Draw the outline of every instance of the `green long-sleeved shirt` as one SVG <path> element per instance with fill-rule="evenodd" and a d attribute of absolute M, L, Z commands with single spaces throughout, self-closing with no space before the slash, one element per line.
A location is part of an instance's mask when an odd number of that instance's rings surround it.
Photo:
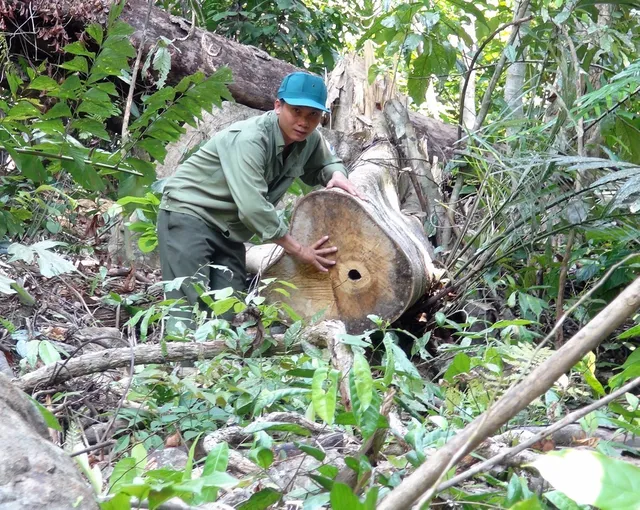
<path fill-rule="evenodd" d="M 166 184 L 160 208 L 165 210 L 189 214 L 200 218 L 217 228 L 232 240 L 244 242 L 256 234 L 264 241 L 279 238 L 287 234 L 288 226 L 278 215 L 274 206 L 283 196 L 295 178 L 299 177 L 308 185 L 326 184 L 335 171 L 347 173 L 340 159 L 332 153 L 319 131 L 314 131 L 304 142 L 295 142 L 287 158 L 283 162 L 284 141 L 275 112 L 271 111 L 260 116 L 236 123 L 221 131 L 182 164 Z"/>

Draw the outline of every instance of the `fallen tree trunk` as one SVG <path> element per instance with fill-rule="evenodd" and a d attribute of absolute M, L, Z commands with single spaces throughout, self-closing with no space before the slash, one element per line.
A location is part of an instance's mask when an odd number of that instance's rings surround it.
<path fill-rule="evenodd" d="M 62 383 L 75 378 L 131 365 L 132 356 L 134 365 L 147 364 L 156 364 L 180 361 L 194 361 L 204 359 L 210 359 L 230 349 L 225 340 L 211 342 L 173 343 L 167 343 L 166 348 L 161 345 L 139 345 L 133 348 L 125 348 L 109 349 L 80 356 L 43 367 L 33 372 L 29 373 L 14 381 L 19 388 L 26 392 L 30 392 L 39 387 L 46 387 L 56 384 Z M 273 350 L 280 353 L 289 352 L 300 352 L 300 346 L 294 346 L 286 350 L 283 342 L 279 342 Z"/>
<path fill-rule="evenodd" d="M 367 315 L 374 314 L 390 321 L 397 319 L 406 309 L 429 290 L 437 276 L 427 249 L 428 243 L 420 222 L 413 217 L 401 214 L 397 193 L 397 153 L 391 144 L 383 141 L 368 149 L 355 164 L 350 179 L 367 198 L 365 202 L 339 190 L 324 190 L 313 192 L 299 201 L 294 211 L 291 226 L 291 234 L 303 244 L 309 245 L 325 235 L 330 235 L 330 244 L 338 247 L 337 264 L 326 273 L 321 273 L 311 266 L 300 263 L 280 250 L 262 246 L 257 257 L 249 249 L 247 264 L 249 268 L 260 270 L 264 277 L 275 278 L 292 283 L 296 286 L 288 298 L 272 292 L 272 299 L 285 300 L 301 317 L 310 318 L 322 312 L 323 319 L 338 319 L 344 322 L 348 332 L 360 332 L 372 325 Z"/>
<path fill-rule="evenodd" d="M 272 57 L 258 48 L 241 44 L 216 34 L 194 27 L 186 19 L 171 15 L 161 8 L 152 6 L 146 31 L 144 55 L 163 37 L 173 42 L 168 50 L 172 53 L 171 70 L 168 77 L 168 83 L 176 83 L 185 76 L 201 71 L 208 75 L 223 66 L 229 66 L 233 75 L 233 83 L 228 87 L 236 101 L 246 105 L 264 110 L 272 108 L 276 92 L 284 75 L 300 69 L 290 64 Z M 113 1 L 109 0 L 98 0 L 89 3 L 78 0 L 23 0 L 15 2 L 14 18 L 3 16 L 2 20 L 7 27 L 6 31 L 20 34 L 23 23 L 40 30 L 45 29 L 44 34 L 51 34 L 47 42 L 39 35 L 29 42 L 40 47 L 52 45 L 60 46 L 74 40 L 83 27 L 95 22 L 104 25 Z M 128 0 L 125 6 L 120 19 L 136 28 L 133 38 L 136 46 L 140 44 L 149 6 L 146 0 Z M 21 44 L 20 37 L 6 39 Z"/>

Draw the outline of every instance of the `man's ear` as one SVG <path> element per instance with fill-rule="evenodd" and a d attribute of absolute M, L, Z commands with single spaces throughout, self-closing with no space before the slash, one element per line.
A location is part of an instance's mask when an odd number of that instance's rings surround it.
<path fill-rule="evenodd" d="M 277 115 L 279 115 L 283 107 L 283 102 L 278 99 L 276 99 L 274 103 L 274 110 Z"/>

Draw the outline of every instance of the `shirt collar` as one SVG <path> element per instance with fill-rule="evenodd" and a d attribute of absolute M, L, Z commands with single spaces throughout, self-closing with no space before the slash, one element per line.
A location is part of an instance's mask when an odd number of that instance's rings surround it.
<path fill-rule="evenodd" d="M 271 118 L 271 125 L 274 133 L 276 145 L 276 154 L 279 155 L 283 153 L 285 147 L 285 143 L 282 132 L 279 126 L 278 117 L 274 111 L 270 111 L 269 114 Z M 294 142 L 292 145 L 291 152 L 297 147 L 299 147 L 301 151 L 307 144 L 306 138 L 304 141 L 298 142 Z"/>

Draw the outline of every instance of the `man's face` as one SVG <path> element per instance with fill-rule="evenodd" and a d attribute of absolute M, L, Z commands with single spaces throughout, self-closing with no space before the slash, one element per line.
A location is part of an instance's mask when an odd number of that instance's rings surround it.
<path fill-rule="evenodd" d="M 278 117 L 280 127 L 286 145 L 304 140 L 316 129 L 322 118 L 322 111 L 311 107 L 297 106 L 290 105 L 280 100 L 275 101 L 274 109 Z"/>

